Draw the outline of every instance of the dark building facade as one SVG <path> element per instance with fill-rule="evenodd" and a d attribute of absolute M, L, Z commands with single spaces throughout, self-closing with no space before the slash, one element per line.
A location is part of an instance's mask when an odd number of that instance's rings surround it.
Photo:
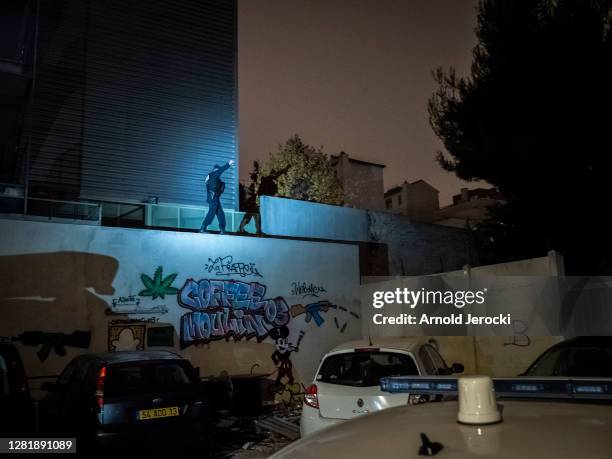
<path fill-rule="evenodd" d="M 25 176 L 29 184 L 29 195 L 55 199 L 141 202 L 152 197 L 158 202 L 185 205 L 204 205 L 204 177 L 214 164 L 238 159 L 237 136 L 237 67 L 236 0 L 178 0 L 170 1 L 104 0 L 40 0 L 38 7 L 38 43 L 33 81 L 30 144 Z M 227 184 L 222 200 L 224 208 L 236 209 L 238 204 L 238 170 L 232 167 L 223 177 Z"/>

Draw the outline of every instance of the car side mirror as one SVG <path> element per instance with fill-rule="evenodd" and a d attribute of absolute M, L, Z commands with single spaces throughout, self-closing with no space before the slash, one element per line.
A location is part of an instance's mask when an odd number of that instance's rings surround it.
<path fill-rule="evenodd" d="M 58 387 L 52 382 L 48 381 L 41 383 L 40 389 L 44 391 L 52 391 L 56 389 Z"/>
<path fill-rule="evenodd" d="M 463 373 L 464 371 L 464 365 L 460 363 L 453 363 L 451 366 L 451 373 L 455 374 L 456 373 Z"/>

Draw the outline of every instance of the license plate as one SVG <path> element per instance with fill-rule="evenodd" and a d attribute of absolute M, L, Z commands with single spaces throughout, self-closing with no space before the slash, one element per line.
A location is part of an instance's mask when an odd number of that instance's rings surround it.
<path fill-rule="evenodd" d="M 138 413 L 138 419 L 143 420 L 161 418 L 168 417 L 179 416 L 179 407 L 166 407 L 164 408 L 160 408 L 144 410 L 140 410 Z"/>

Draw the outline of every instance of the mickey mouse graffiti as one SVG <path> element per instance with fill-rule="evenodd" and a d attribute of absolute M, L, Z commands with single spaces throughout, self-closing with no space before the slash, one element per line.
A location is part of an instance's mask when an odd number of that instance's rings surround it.
<path fill-rule="evenodd" d="M 276 350 L 272 353 L 271 357 L 278 370 L 277 377 L 275 382 L 276 386 L 281 384 L 281 379 L 284 377 L 288 378 L 288 384 L 293 384 L 294 380 L 292 369 L 293 367 L 290 357 L 292 352 L 297 352 L 300 350 L 288 341 L 289 331 L 288 326 L 282 325 L 284 326 L 272 328 L 269 332 L 269 336 L 276 341 L 275 342 Z"/>

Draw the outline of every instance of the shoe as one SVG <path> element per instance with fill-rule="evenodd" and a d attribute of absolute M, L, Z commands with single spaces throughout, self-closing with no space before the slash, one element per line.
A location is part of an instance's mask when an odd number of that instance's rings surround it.
<path fill-rule="evenodd" d="M 197 232 L 202 233 L 206 233 L 207 231 L 207 230 L 202 228 Z"/>
<path fill-rule="evenodd" d="M 219 235 L 223 235 L 227 233 L 226 232 L 222 230 L 220 232 L 219 230 Z"/>

